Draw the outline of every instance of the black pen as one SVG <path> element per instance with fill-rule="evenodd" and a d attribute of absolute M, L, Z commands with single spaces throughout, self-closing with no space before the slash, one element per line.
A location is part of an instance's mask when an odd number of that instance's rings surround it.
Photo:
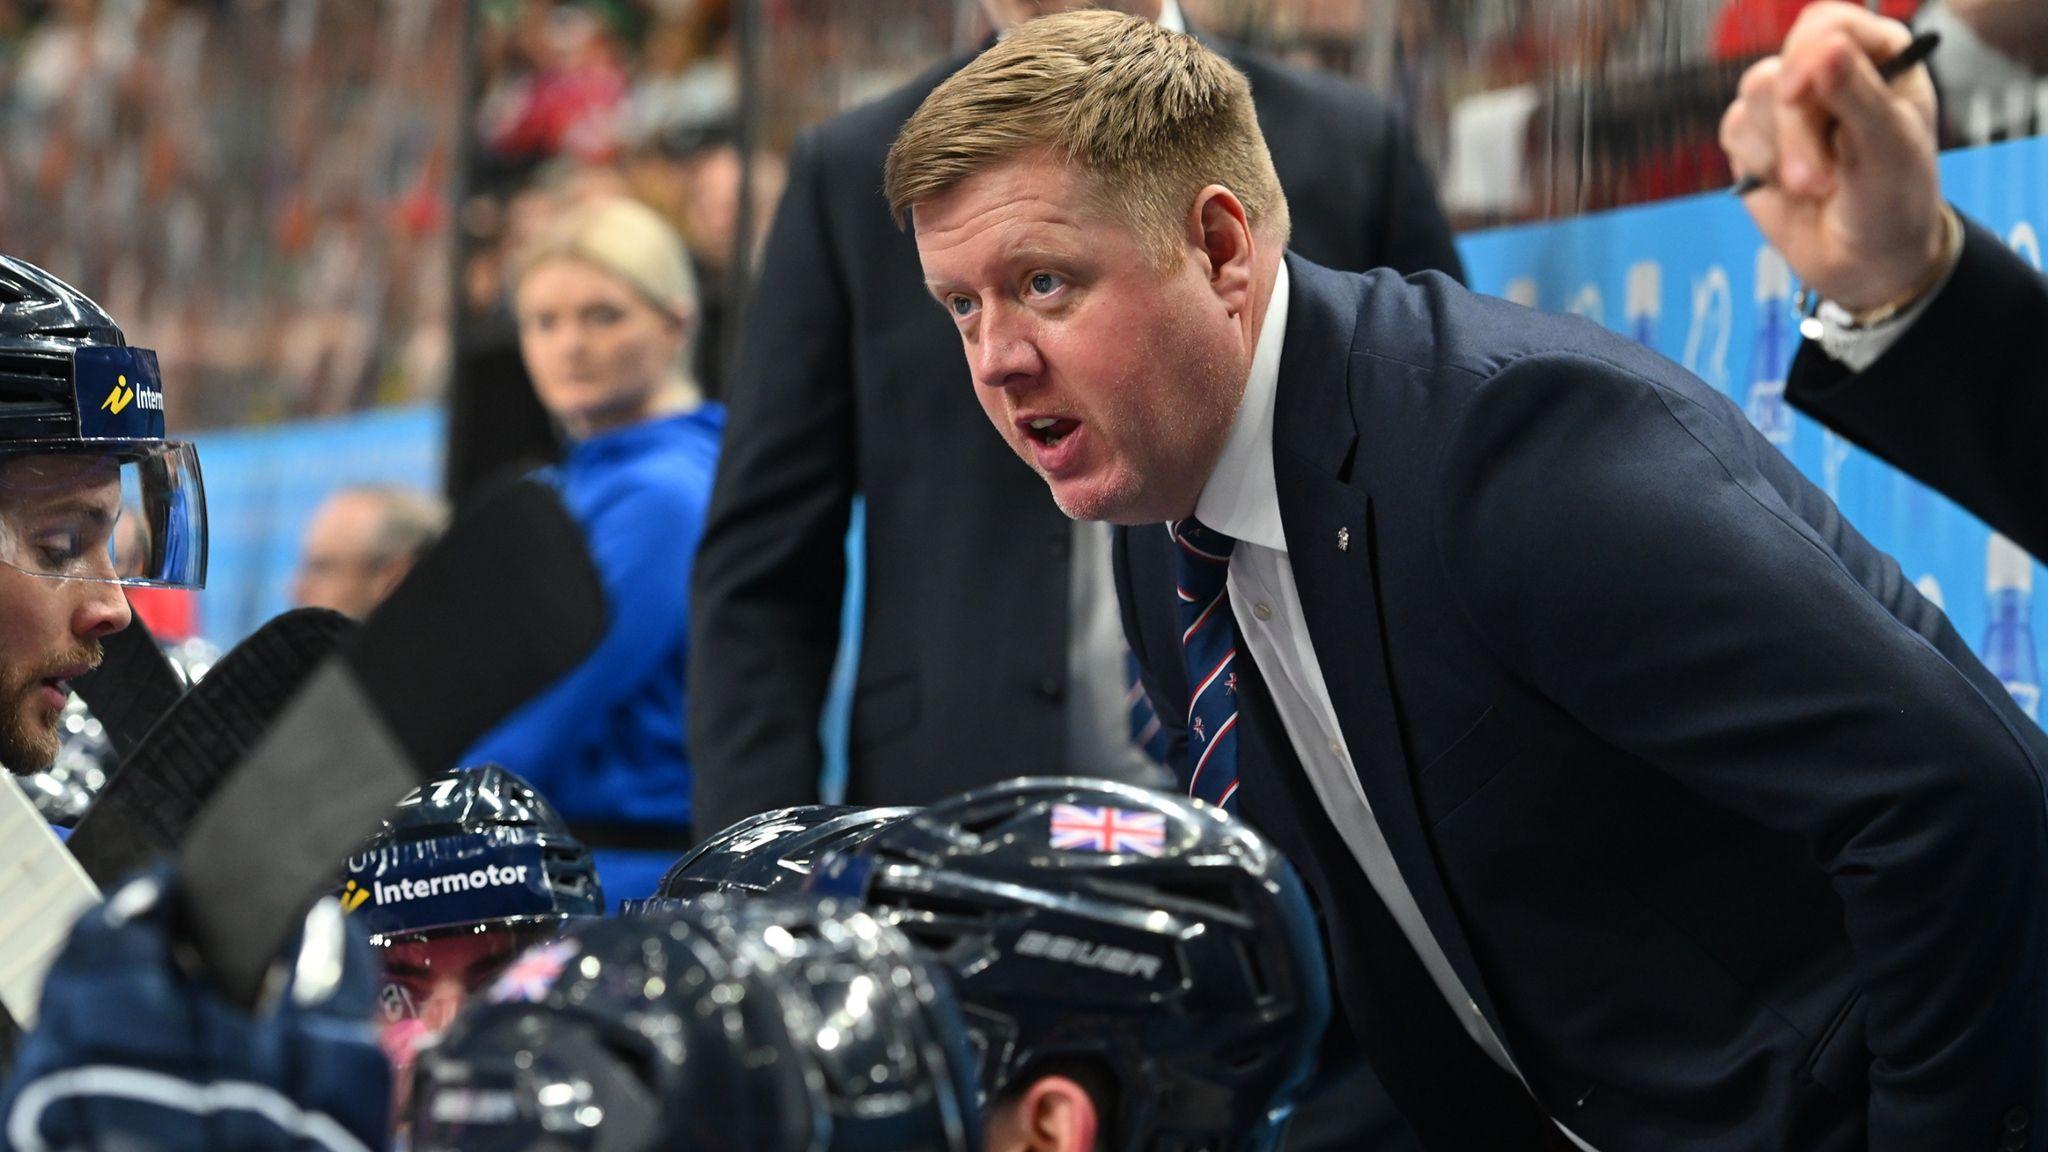
<path fill-rule="evenodd" d="M 1898 54 L 1878 66 L 1879 77 L 1887 84 L 1926 61 L 1940 44 L 1940 33 L 1933 31 L 1923 31 L 1914 37 L 1910 44 Z M 1744 177 L 1733 186 L 1732 193 L 1738 197 L 1745 196 L 1765 186 L 1767 182 L 1762 176 L 1750 175 Z"/>

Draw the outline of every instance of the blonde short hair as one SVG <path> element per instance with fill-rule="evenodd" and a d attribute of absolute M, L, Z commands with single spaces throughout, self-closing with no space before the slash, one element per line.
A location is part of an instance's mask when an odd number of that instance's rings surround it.
<path fill-rule="evenodd" d="M 693 317 L 698 312 L 698 289 L 692 264 L 675 229 L 657 212 L 634 199 L 606 195 L 570 205 L 546 225 L 515 257 L 510 281 L 515 288 L 540 264 L 563 257 L 588 263 L 625 281 L 658 309 L 679 319 Z"/>
<path fill-rule="evenodd" d="M 1249 221 L 1284 240 L 1289 226 L 1286 202 L 1255 116 L 1249 84 L 1242 74 L 1191 36 L 1168 31 L 1142 18 L 1099 9 L 1040 17 L 1023 24 L 933 91 L 904 126 L 888 155 L 884 192 L 900 221 L 916 206 L 989 169 L 1037 149 L 1051 149 L 1088 173 L 1098 204 L 1137 233 L 1140 241 L 1164 266 L 1182 244 L 1187 215 L 1203 186 L 1227 186 L 1243 205 Z"/>

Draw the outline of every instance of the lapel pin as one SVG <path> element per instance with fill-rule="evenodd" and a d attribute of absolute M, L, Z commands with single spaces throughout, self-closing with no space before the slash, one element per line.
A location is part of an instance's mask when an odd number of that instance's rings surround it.
<path fill-rule="evenodd" d="M 1340 527 L 1337 536 L 1337 546 L 1340 551 L 1348 551 L 1349 539 L 1349 534 L 1348 527 Z"/>

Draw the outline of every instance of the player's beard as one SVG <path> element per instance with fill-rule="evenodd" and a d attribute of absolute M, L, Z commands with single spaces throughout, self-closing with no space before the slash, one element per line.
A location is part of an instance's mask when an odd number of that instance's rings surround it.
<path fill-rule="evenodd" d="M 44 679 L 58 672 L 84 664 L 97 665 L 103 655 L 99 643 L 95 641 L 81 650 L 10 677 L 5 686 L 4 707 L 0 707 L 0 763 L 15 775 L 29 775 L 48 769 L 54 762 L 60 743 L 58 724 L 63 707 L 51 709 L 39 698 Z"/>

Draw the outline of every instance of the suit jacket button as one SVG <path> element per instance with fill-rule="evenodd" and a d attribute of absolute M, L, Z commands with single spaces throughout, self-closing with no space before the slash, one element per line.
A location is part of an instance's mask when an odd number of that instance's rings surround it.
<path fill-rule="evenodd" d="M 2006 1131 L 2017 1133 L 2022 1132 L 2027 1128 L 2029 1121 L 2027 1112 L 2022 1108 L 2013 1108 L 2006 1113 L 2003 1120 Z"/>
<path fill-rule="evenodd" d="M 1040 680 L 1037 686 L 1039 693 L 1048 700 L 1057 701 L 1063 697 L 1063 684 L 1059 679 L 1052 677 L 1047 677 Z"/>
<path fill-rule="evenodd" d="M 2001 1152 L 2022 1152 L 2026 1147 L 2027 1141 L 2024 1132 L 2016 1131 L 2010 1131 L 2005 1134 L 2000 1146 Z"/>

